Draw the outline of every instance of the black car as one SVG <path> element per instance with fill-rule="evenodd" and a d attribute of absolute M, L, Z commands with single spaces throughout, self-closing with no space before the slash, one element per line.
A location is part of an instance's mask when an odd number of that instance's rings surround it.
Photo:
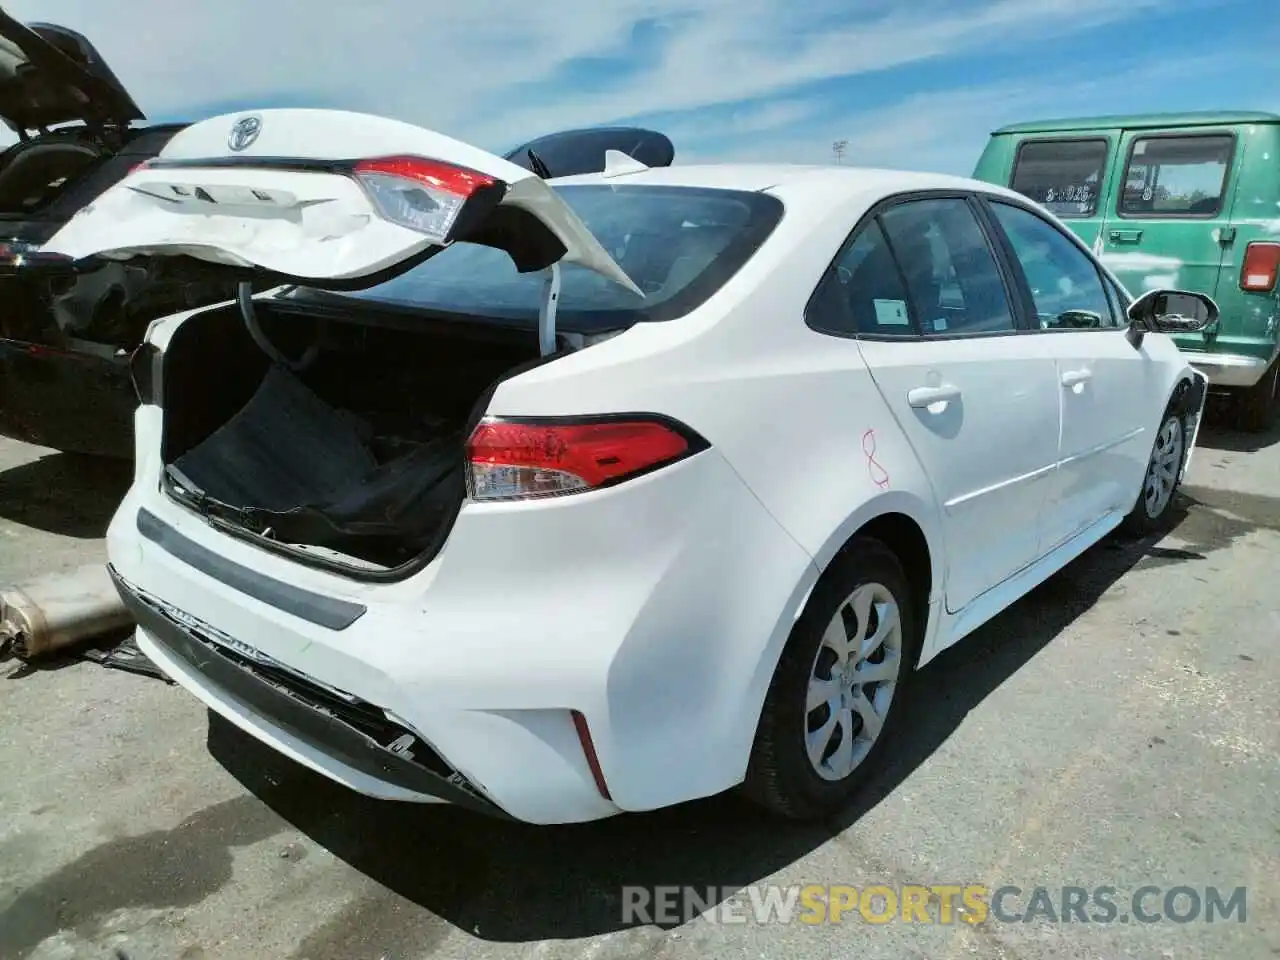
<path fill-rule="evenodd" d="M 129 373 L 129 359 L 153 319 L 236 297 L 236 288 L 212 266 L 169 258 L 75 265 L 40 253 L 40 248 L 78 211 L 141 163 L 155 156 L 187 123 L 147 125 L 141 110 L 85 36 L 55 24 L 21 24 L 0 10 L 0 115 L 20 139 L 0 156 L 0 435 L 70 452 L 124 458 L 133 456 L 132 419 L 136 399 Z M 650 166 L 670 165 L 675 151 L 664 135 L 632 126 L 567 131 L 542 137 L 509 151 L 507 158 L 545 178 L 604 170 L 606 150 L 619 150 Z"/>

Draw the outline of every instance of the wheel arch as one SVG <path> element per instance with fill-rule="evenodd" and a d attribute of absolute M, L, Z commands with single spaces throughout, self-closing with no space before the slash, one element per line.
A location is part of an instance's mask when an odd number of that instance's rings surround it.
<path fill-rule="evenodd" d="M 897 554 L 913 587 L 921 575 L 925 578 L 925 587 L 914 591 L 912 602 L 917 615 L 917 634 L 913 656 L 917 660 L 933 625 L 928 620 L 933 600 L 942 595 L 944 570 L 941 526 L 935 509 L 918 497 L 905 491 L 888 491 L 856 508 L 834 531 L 814 556 L 811 570 L 816 572 L 806 589 L 797 583 L 798 598 L 793 608 L 784 614 L 785 622 L 791 626 L 781 632 L 759 662 L 750 702 L 744 705 L 754 729 L 758 727 L 770 683 L 785 650 L 792 638 L 795 624 L 805 613 L 817 588 L 832 576 L 841 558 L 848 555 L 858 536 L 874 536 Z"/>

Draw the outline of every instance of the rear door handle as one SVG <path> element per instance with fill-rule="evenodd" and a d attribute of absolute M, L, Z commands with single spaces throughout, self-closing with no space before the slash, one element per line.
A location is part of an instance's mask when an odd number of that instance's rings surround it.
<path fill-rule="evenodd" d="M 1112 243 L 1138 243 L 1142 240 L 1143 230 L 1111 230 L 1109 233 L 1109 238 Z"/>
<path fill-rule="evenodd" d="M 1072 387 L 1090 381 L 1092 377 L 1091 371 L 1086 369 L 1064 371 L 1060 379 L 1064 387 Z"/>
<path fill-rule="evenodd" d="M 933 387 L 919 387 L 909 390 L 907 394 L 908 404 L 914 408 L 926 408 L 934 404 L 958 400 L 961 396 L 961 391 L 953 385 L 945 384 Z"/>

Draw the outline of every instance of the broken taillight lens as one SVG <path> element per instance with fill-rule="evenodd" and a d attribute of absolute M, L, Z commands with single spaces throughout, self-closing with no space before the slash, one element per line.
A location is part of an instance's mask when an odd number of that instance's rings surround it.
<path fill-rule="evenodd" d="M 364 188 L 383 219 L 415 231 L 440 244 L 447 240 L 467 201 L 480 190 L 497 185 L 498 181 L 487 175 L 455 165 L 413 156 L 394 156 L 362 160 L 355 165 L 353 175 Z"/>
<path fill-rule="evenodd" d="M 1280 270 L 1280 243 L 1259 241 L 1248 244 L 1244 256 L 1240 279 L 1240 289 L 1251 292 L 1269 292 L 1275 288 Z"/>
<path fill-rule="evenodd" d="M 662 416 L 615 417 L 520 420 L 489 419 L 479 423 L 467 443 L 468 493 L 477 501 L 515 500 L 554 497 L 608 487 L 664 467 L 706 448 L 707 442 L 687 428 Z"/>

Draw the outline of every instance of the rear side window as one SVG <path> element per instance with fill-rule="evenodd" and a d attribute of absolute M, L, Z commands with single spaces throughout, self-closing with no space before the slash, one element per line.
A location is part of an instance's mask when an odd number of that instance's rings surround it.
<path fill-rule="evenodd" d="M 908 304 L 908 292 L 878 219 L 872 219 L 854 238 L 825 280 L 807 314 L 810 325 L 819 331 L 844 335 L 859 333 L 866 335 L 908 337 L 918 335 Z"/>
<path fill-rule="evenodd" d="M 1007 332 L 1016 328 L 1002 277 L 982 228 L 964 199 L 942 198 L 905 202 L 891 207 L 879 218 L 896 260 L 905 278 L 912 311 L 923 335 L 944 335 Z"/>
<path fill-rule="evenodd" d="M 556 190 L 643 293 L 640 297 L 594 272 L 570 263 L 563 264 L 556 325 L 563 330 L 587 333 L 624 327 L 640 321 L 666 321 L 685 315 L 710 298 L 752 257 L 780 220 L 784 208 L 777 198 L 757 192 L 651 185 L 576 184 L 558 186 Z M 395 279 L 350 296 L 523 326 L 535 326 L 543 294 L 544 274 L 517 272 L 505 251 L 470 243 L 456 243 Z"/>
<path fill-rule="evenodd" d="M 1092 216 L 1097 210 L 1098 198 L 1104 178 L 1110 144 L 1105 138 L 1024 142 L 1018 149 L 1009 186 L 1063 218 L 1079 218 Z"/>
<path fill-rule="evenodd" d="M 1119 206 L 1119 213 L 1132 216 L 1155 215 L 1211 216 L 1220 212 L 1227 174 L 1236 142 L 1230 134 L 1213 135 L 1140 137 L 1134 140 L 1124 177 L 1124 185 Z"/>

